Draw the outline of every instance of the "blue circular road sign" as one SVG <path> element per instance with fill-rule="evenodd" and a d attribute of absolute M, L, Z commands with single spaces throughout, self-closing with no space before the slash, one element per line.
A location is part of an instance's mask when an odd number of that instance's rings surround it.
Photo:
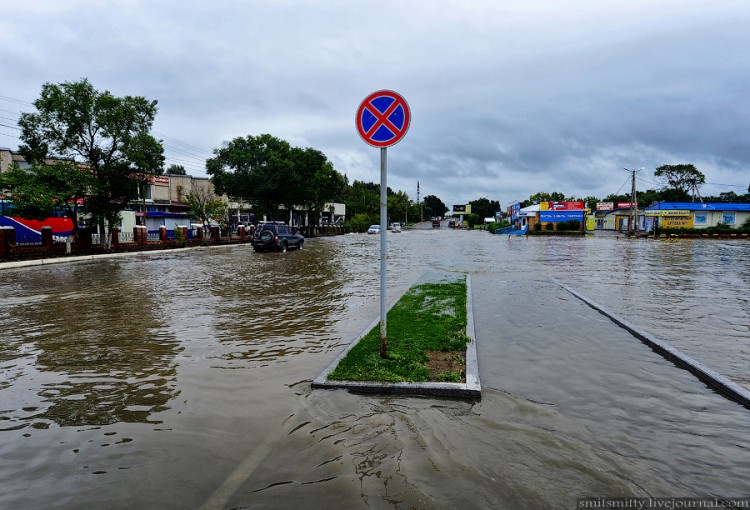
<path fill-rule="evenodd" d="M 358 132 L 365 142 L 376 147 L 388 147 L 395 144 L 401 140 L 409 128 L 411 117 L 408 105 L 402 96 L 392 90 L 380 90 L 369 95 L 359 106 L 356 117 L 356 124 Z"/>

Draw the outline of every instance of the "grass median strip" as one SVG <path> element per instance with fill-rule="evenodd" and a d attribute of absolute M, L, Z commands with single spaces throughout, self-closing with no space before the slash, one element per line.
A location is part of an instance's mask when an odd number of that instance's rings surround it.
<path fill-rule="evenodd" d="M 357 343 L 328 375 L 328 380 L 347 381 L 416 382 L 465 382 L 465 356 L 468 337 L 466 333 L 467 319 L 466 305 L 467 285 L 464 280 L 444 283 L 426 283 L 411 288 L 389 311 L 387 317 L 387 359 L 381 358 L 379 325 L 375 327 Z"/>

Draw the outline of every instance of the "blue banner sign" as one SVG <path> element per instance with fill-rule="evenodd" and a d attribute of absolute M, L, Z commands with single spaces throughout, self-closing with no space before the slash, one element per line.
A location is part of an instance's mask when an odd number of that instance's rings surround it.
<path fill-rule="evenodd" d="M 540 222 L 563 222 L 573 220 L 583 221 L 584 217 L 584 211 L 580 210 L 560 210 L 556 211 L 540 211 Z"/>

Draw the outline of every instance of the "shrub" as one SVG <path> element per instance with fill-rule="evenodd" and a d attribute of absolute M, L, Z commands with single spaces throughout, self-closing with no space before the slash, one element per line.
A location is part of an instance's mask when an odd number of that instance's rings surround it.
<path fill-rule="evenodd" d="M 494 232 L 498 229 L 510 226 L 510 224 L 507 220 L 503 220 L 499 222 L 489 223 L 486 227 L 488 231 L 493 232 Z"/>
<path fill-rule="evenodd" d="M 535 223 L 533 227 L 533 230 L 536 231 L 540 231 L 542 230 L 542 226 L 541 223 Z"/>
<path fill-rule="evenodd" d="M 370 215 L 362 213 L 358 213 L 353 217 L 346 222 L 346 227 L 347 231 L 352 232 L 366 232 L 370 225 L 375 224 L 380 224 L 379 219 L 375 218 L 374 215 Z"/>
<path fill-rule="evenodd" d="M 554 223 L 547 223 L 544 228 L 546 229 L 544 230 L 550 231 L 555 230 L 555 226 Z"/>
<path fill-rule="evenodd" d="M 479 223 L 480 219 L 479 215 L 473 214 L 469 214 L 466 218 L 466 219 L 468 223 L 469 229 L 473 229 L 475 225 Z"/>
<path fill-rule="evenodd" d="M 576 231 L 580 230 L 581 226 L 581 222 L 578 220 L 570 220 L 563 222 L 559 222 L 557 225 L 557 231 Z"/>
<path fill-rule="evenodd" d="M 180 228 L 175 227 L 174 232 L 175 239 L 180 247 L 185 247 L 187 244 L 187 239 L 182 229 Z"/>

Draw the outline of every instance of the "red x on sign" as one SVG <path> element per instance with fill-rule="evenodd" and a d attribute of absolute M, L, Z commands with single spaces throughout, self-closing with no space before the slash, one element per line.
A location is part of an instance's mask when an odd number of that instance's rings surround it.
<path fill-rule="evenodd" d="M 382 148 L 393 145 L 400 141 L 406 133 L 410 124 L 410 110 L 404 98 L 394 91 L 382 90 L 370 94 L 360 105 L 357 111 L 356 122 L 358 132 L 365 142 L 373 146 Z"/>

